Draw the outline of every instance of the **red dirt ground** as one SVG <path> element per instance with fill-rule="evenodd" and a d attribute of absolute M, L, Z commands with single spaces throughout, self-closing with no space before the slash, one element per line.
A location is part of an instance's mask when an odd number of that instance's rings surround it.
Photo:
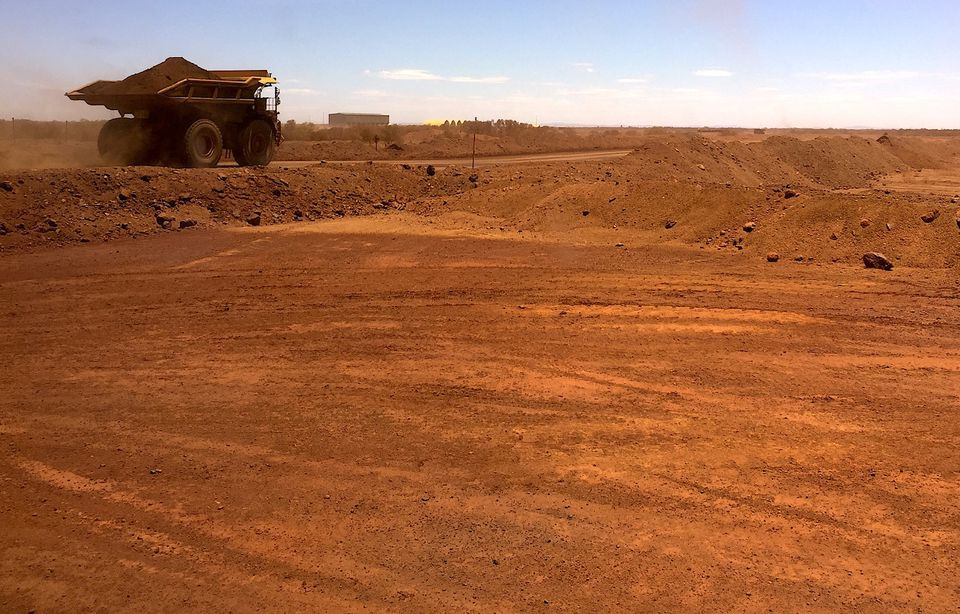
<path fill-rule="evenodd" d="M 364 165 L 194 171 L 131 169 L 40 171 L 0 176 L 12 189 L 0 189 L 0 327 L 0 602 L 0 610 L 546 610 L 946 611 L 960 602 L 960 420 L 959 230 L 950 186 L 960 175 L 952 143 L 829 140 L 808 145 L 720 143 L 683 138 L 616 160 L 487 167 L 471 182 L 467 169 Z M 859 255 L 878 248 L 897 264 L 891 272 L 863 270 Z M 199 222 L 184 231 L 160 229 L 156 213 Z M 253 209 L 262 211 L 260 228 L 244 222 Z M 936 207 L 942 214 L 928 224 L 919 217 Z"/>

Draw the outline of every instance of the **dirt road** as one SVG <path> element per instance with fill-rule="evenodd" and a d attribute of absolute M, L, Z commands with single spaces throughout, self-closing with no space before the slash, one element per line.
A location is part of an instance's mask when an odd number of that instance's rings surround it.
<path fill-rule="evenodd" d="M 476 166 L 489 166 L 503 164 L 513 164 L 547 162 L 569 162 L 599 160 L 607 160 L 621 158 L 631 153 L 631 149 L 620 149 L 616 150 L 600 150 L 573 152 L 476 157 Z M 439 158 L 437 159 L 411 160 L 402 159 L 388 160 L 373 160 L 375 164 L 409 165 L 413 166 L 422 165 L 432 165 L 436 167 L 453 166 L 470 166 L 473 161 L 471 158 Z M 300 168 L 320 164 L 316 159 L 305 161 L 273 161 L 272 166 L 291 168 Z M 343 164 L 366 164 L 368 161 L 343 161 L 331 160 L 330 163 Z M 228 167 L 234 163 L 223 163 Z"/>
<path fill-rule="evenodd" d="M 0 266 L 0 552 L 0 610 L 460 610 L 915 610 L 945 611 L 957 606 L 960 570 L 960 420 L 960 332 L 957 276 L 944 270 L 873 272 L 841 266 L 778 263 L 686 248 L 589 245 L 512 233 L 478 235 L 430 220 L 390 216 L 319 223 L 173 234 L 5 257 Z"/>

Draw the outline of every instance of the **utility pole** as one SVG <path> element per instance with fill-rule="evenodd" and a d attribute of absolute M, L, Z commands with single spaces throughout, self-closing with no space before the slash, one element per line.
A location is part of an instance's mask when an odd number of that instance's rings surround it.
<path fill-rule="evenodd" d="M 475 116 L 474 125 L 473 141 L 472 160 L 472 164 L 471 168 L 475 170 L 476 154 L 476 142 L 478 126 L 478 118 L 479 117 Z"/>

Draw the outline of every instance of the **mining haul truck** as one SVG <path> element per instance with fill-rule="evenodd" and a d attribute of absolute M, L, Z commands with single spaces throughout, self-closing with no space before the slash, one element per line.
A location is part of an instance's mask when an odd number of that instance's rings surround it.
<path fill-rule="evenodd" d="M 65 94 L 68 98 L 118 111 L 121 115 L 104 123 L 98 138 L 98 150 L 105 162 L 118 165 L 160 164 L 201 168 L 217 166 L 226 148 L 231 151 L 234 159 L 240 166 L 261 166 L 269 163 L 282 139 L 278 116 L 279 92 L 276 79 L 266 70 L 207 71 L 181 58 L 170 58 L 164 62 L 120 81 L 97 81 Z"/>

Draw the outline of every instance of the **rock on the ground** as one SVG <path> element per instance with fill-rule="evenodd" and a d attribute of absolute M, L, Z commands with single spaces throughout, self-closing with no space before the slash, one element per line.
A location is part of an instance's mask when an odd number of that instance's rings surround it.
<path fill-rule="evenodd" d="M 183 229 L 195 226 L 197 225 L 197 221 L 193 219 L 184 219 L 179 222 L 179 228 Z"/>
<path fill-rule="evenodd" d="M 429 176 L 433 176 L 436 174 L 436 170 L 434 166 L 429 164 L 426 168 L 426 174 Z"/>
<path fill-rule="evenodd" d="M 863 260 L 865 268 L 880 269 L 887 271 L 892 270 L 893 266 L 892 262 L 882 254 L 878 252 L 869 252 L 863 255 Z"/>
<path fill-rule="evenodd" d="M 259 212 L 255 212 L 246 218 L 246 223 L 252 226 L 259 226 L 261 223 L 261 215 Z"/>
<path fill-rule="evenodd" d="M 156 215 L 156 220 L 158 224 L 165 229 L 171 229 L 176 220 L 174 216 L 167 214 L 161 214 Z"/>
<path fill-rule="evenodd" d="M 938 219 L 940 215 L 940 209 L 935 209 L 921 216 L 921 220 L 926 223 L 931 223 Z"/>
<path fill-rule="evenodd" d="M 674 227 L 677 223 L 677 221 L 675 220 L 667 220 L 664 225 L 665 229 L 670 229 Z"/>
<path fill-rule="evenodd" d="M 780 257 L 779 253 L 773 252 L 769 252 L 766 257 L 767 261 L 772 263 L 777 262 L 779 261 Z"/>
<path fill-rule="evenodd" d="M 3 181 L 1 182 L 0 183 L 0 188 L 7 192 L 12 192 L 14 191 L 14 187 L 12 183 L 8 181 Z"/>
<path fill-rule="evenodd" d="M 756 222 L 751 221 L 746 223 L 743 226 L 743 230 L 746 232 L 752 232 L 755 230 L 756 226 Z"/>
<path fill-rule="evenodd" d="M 786 199 L 794 198 L 800 195 L 797 192 L 792 189 L 786 189 L 783 193 L 783 197 Z"/>
<path fill-rule="evenodd" d="M 865 228 L 869 227 L 871 223 L 870 220 L 866 219 L 861 219 L 860 224 L 861 228 Z"/>

